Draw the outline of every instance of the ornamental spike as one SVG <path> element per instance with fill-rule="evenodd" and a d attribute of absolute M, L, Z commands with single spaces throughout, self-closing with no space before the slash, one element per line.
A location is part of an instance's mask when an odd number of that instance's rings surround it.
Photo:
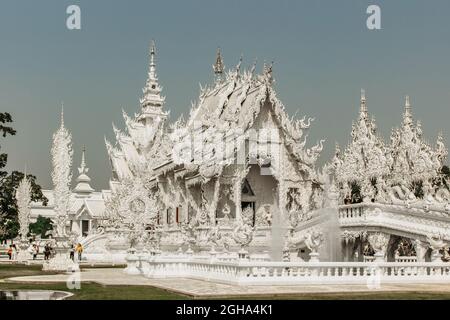
<path fill-rule="evenodd" d="M 64 102 L 61 102 L 61 107 L 60 124 L 61 128 L 63 128 L 65 124 L 64 123 Z"/>
<path fill-rule="evenodd" d="M 406 95 L 405 97 L 404 114 L 403 116 L 405 125 L 409 125 L 413 123 L 412 115 L 410 99 L 409 95 Z"/>
<path fill-rule="evenodd" d="M 82 155 L 81 166 L 80 166 L 83 171 L 84 171 L 84 170 L 86 167 L 86 163 L 85 156 L 86 148 L 87 147 L 83 146 L 82 151 Z"/>
<path fill-rule="evenodd" d="M 360 104 L 360 112 L 361 116 L 367 117 L 367 111 L 368 113 L 366 102 L 366 93 L 364 89 L 361 89 Z"/>

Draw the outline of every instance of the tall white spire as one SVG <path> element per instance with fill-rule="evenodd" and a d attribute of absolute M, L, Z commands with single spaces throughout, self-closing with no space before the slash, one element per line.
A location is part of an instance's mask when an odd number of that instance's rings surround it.
<path fill-rule="evenodd" d="M 54 235 L 60 237 L 66 235 L 66 222 L 68 218 L 69 211 L 70 191 L 70 185 L 72 177 L 72 173 L 71 171 L 73 150 L 72 149 L 72 138 L 70 132 L 65 128 L 64 124 L 63 109 L 61 110 L 61 126 L 54 134 L 51 152 L 52 158 L 52 164 L 53 168 L 52 173 L 52 179 L 54 187 L 54 194 L 55 210 L 57 214 L 56 221 L 56 231 Z"/>
<path fill-rule="evenodd" d="M 162 88 L 159 84 L 157 75 L 156 66 L 156 49 L 155 42 L 152 40 L 150 47 L 149 60 L 149 68 L 148 75 L 145 87 L 143 89 L 143 96 L 140 101 L 143 111 L 145 111 L 144 109 L 155 107 L 162 107 L 164 103 L 165 98 L 160 95 Z"/>
<path fill-rule="evenodd" d="M 167 117 L 167 113 L 162 110 L 165 101 L 165 97 L 161 96 L 162 88 L 159 83 L 156 68 L 156 48 L 155 43 L 152 39 L 150 46 L 149 55 L 149 68 L 148 75 L 145 87 L 143 89 L 143 96 L 140 100 L 141 112 L 138 120 L 148 123 L 148 122 L 152 123 L 154 121 L 146 119 L 152 119 L 156 118 L 163 119 Z"/>
<path fill-rule="evenodd" d="M 65 103 L 61 102 L 61 108 L 60 123 L 60 127 L 63 128 L 65 124 L 64 123 L 64 104 Z"/>
<path fill-rule="evenodd" d="M 225 68 L 222 56 L 220 47 L 218 47 L 217 50 L 215 62 L 212 67 L 214 72 L 215 78 L 216 83 L 217 83 L 221 82 L 223 78 L 224 68 Z"/>
<path fill-rule="evenodd" d="M 74 190 L 74 192 L 78 194 L 78 196 L 87 196 L 95 190 L 90 186 L 90 182 L 91 180 L 89 176 L 87 174 L 89 170 L 89 169 L 86 165 L 85 151 L 86 151 L 85 147 L 83 147 L 80 167 L 78 169 L 79 175 L 77 178 L 77 184 Z"/>
<path fill-rule="evenodd" d="M 368 117 L 368 111 L 366 103 L 366 93 L 364 89 L 361 89 L 360 102 L 360 117 L 367 119 Z"/>
<path fill-rule="evenodd" d="M 412 110 L 410 102 L 410 98 L 409 95 L 406 95 L 405 97 L 405 101 L 403 119 L 403 124 L 406 125 L 411 125 L 413 122 Z"/>
<path fill-rule="evenodd" d="M 156 65 L 155 62 L 156 48 L 154 40 L 152 40 L 150 47 L 150 56 L 149 75 L 149 79 L 151 79 L 157 81 Z"/>

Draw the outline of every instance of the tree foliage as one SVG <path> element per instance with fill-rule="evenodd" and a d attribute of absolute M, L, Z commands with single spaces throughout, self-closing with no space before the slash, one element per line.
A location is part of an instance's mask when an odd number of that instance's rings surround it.
<path fill-rule="evenodd" d="M 35 223 L 31 223 L 29 227 L 30 231 L 30 233 L 32 233 L 36 235 L 40 235 L 41 238 L 47 238 L 47 232 L 53 230 L 53 226 L 52 222 L 50 218 L 46 218 L 39 215 Z"/>
<path fill-rule="evenodd" d="M 24 178 L 24 174 L 18 171 L 14 171 L 10 173 L 4 170 L 7 162 L 7 154 L 3 153 L 0 156 L 0 240 L 14 238 L 17 236 L 19 228 L 17 202 L 15 196 L 16 191 L 20 181 Z M 12 116 L 8 113 L 0 113 L 0 135 L 5 138 L 9 135 L 13 136 L 17 132 L 8 124 L 12 123 Z M 39 201 L 46 205 L 48 201 L 43 194 L 40 186 L 36 182 L 36 177 L 30 174 L 26 174 L 31 184 L 32 190 L 31 197 L 32 201 Z"/>

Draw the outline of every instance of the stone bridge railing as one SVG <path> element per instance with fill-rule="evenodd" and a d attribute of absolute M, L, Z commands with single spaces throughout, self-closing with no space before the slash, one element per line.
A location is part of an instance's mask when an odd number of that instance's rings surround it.
<path fill-rule="evenodd" d="M 446 263 L 416 262 L 383 262 L 379 263 L 349 262 L 275 262 L 238 260 L 231 262 L 219 261 L 215 258 L 200 260 L 189 257 L 170 257 L 133 254 L 128 255 L 126 273 L 140 275 L 150 278 L 190 278 L 242 285 L 290 285 L 313 284 L 355 284 L 378 285 L 385 283 L 450 283 L 450 264 Z"/>
<path fill-rule="evenodd" d="M 410 235 L 411 237 L 422 238 L 429 236 L 434 236 L 443 235 L 445 240 L 450 240 L 450 212 L 443 210 L 429 210 L 419 207 L 409 207 L 405 205 L 379 204 L 377 203 L 359 203 L 361 204 L 343 205 L 338 207 L 338 220 L 341 228 L 364 228 L 368 229 L 373 228 L 382 228 L 393 233 L 397 232 L 402 235 Z"/>

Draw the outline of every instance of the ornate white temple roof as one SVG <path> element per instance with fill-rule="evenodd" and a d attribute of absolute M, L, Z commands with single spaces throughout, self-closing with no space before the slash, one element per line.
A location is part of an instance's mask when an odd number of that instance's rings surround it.
<path fill-rule="evenodd" d="M 111 192 L 108 190 L 98 192 L 90 192 L 86 197 L 80 197 L 77 193 L 73 192 L 70 197 L 69 204 L 69 217 L 73 217 L 80 213 L 80 210 L 84 209 L 88 210 L 92 218 L 98 219 L 103 217 L 105 209 L 105 200 Z M 43 190 L 43 194 L 48 200 L 47 206 L 43 206 L 41 202 L 33 202 L 31 208 L 31 219 L 34 220 L 40 215 L 44 217 L 52 218 L 56 218 L 56 213 L 54 209 L 54 194 L 53 190 Z"/>
<path fill-rule="evenodd" d="M 199 158 L 196 153 L 208 153 L 208 143 L 211 150 L 211 154 L 215 153 L 215 142 L 212 137 L 216 139 L 218 134 L 220 140 L 225 141 L 236 139 L 243 144 L 250 128 L 259 129 L 267 129 L 267 123 L 272 123 L 275 130 L 280 129 L 287 148 L 304 170 L 313 173 L 312 169 L 323 147 L 323 140 L 315 146 L 309 149 L 305 147 L 307 132 L 313 119 L 297 119 L 289 118 L 282 103 L 277 97 L 273 84 L 272 65 L 264 65 L 262 74 L 255 75 L 256 62 L 249 70 L 241 71 L 242 58 L 235 68 L 229 71 L 222 77 L 218 77 L 217 72 L 224 64 L 219 50 L 215 63 L 213 67 L 216 77 L 214 84 L 201 89 L 198 103 L 192 106 L 189 117 L 186 124 L 182 118 L 172 126 L 173 130 L 171 136 L 173 141 L 178 144 L 190 139 L 190 134 L 198 135 L 204 133 L 203 150 L 195 150 L 190 156 L 192 161 Z M 256 123 L 262 109 L 267 106 L 270 110 L 267 117 L 271 117 L 271 121 L 265 122 L 265 128 Z M 234 160 L 235 153 L 232 149 L 226 151 L 225 160 L 222 165 L 228 164 Z M 189 159 L 182 156 L 184 163 L 189 163 Z"/>
<path fill-rule="evenodd" d="M 406 96 L 401 127 L 393 129 L 390 139 L 390 144 L 386 144 L 376 131 L 375 121 L 369 119 L 366 103 L 365 92 L 361 94 L 361 106 L 357 122 L 353 124 L 351 136 L 352 140 L 342 154 L 337 145 L 335 156 L 332 161 L 336 180 L 341 186 L 344 197 L 349 197 L 350 193 L 355 193 L 352 189 L 356 184 L 360 189 L 361 196 L 369 200 L 387 201 L 386 194 L 392 192 L 386 189 L 399 186 L 402 188 L 394 192 L 404 198 L 404 193 L 409 194 L 409 200 L 415 199 L 420 193 L 417 188 L 421 189 L 425 196 L 437 193 L 435 182 L 440 179 L 441 171 L 448 154 L 441 133 L 438 137 L 435 148 L 424 140 L 420 121 L 414 122 L 409 96 Z"/>
<path fill-rule="evenodd" d="M 95 190 L 90 186 L 90 182 L 91 180 L 89 176 L 87 175 L 89 170 L 90 169 L 86 166 L 85 153 L 85 148 L 83 148 L 82 154 L 82 158 L 80 167 L 78 169 L 79 175 L 76 180 L 77 184 L 74 190 L 74 192 L 78 194 L 81 198 L 87 196 Z"/>
<path fill-rule="evenodd" d="M 422 180 L 430 179 L 436 176 L 444 164 L 448 153 L 447 149 L 444 144 L 442 135 L 438 136 L 435 149 L 424 140 L 421 123 L 418 121 L 414 123 L 411 104 L 408 96 L 406 96 L 403 117 L 403 121 L 401 127 L 392 130 L 391 139 L 390 155 L 392 159 L 392 164 L 391 169 L 393 178 L 398 182 L 404 181 L 410 183 L 414 180 Z"/>

